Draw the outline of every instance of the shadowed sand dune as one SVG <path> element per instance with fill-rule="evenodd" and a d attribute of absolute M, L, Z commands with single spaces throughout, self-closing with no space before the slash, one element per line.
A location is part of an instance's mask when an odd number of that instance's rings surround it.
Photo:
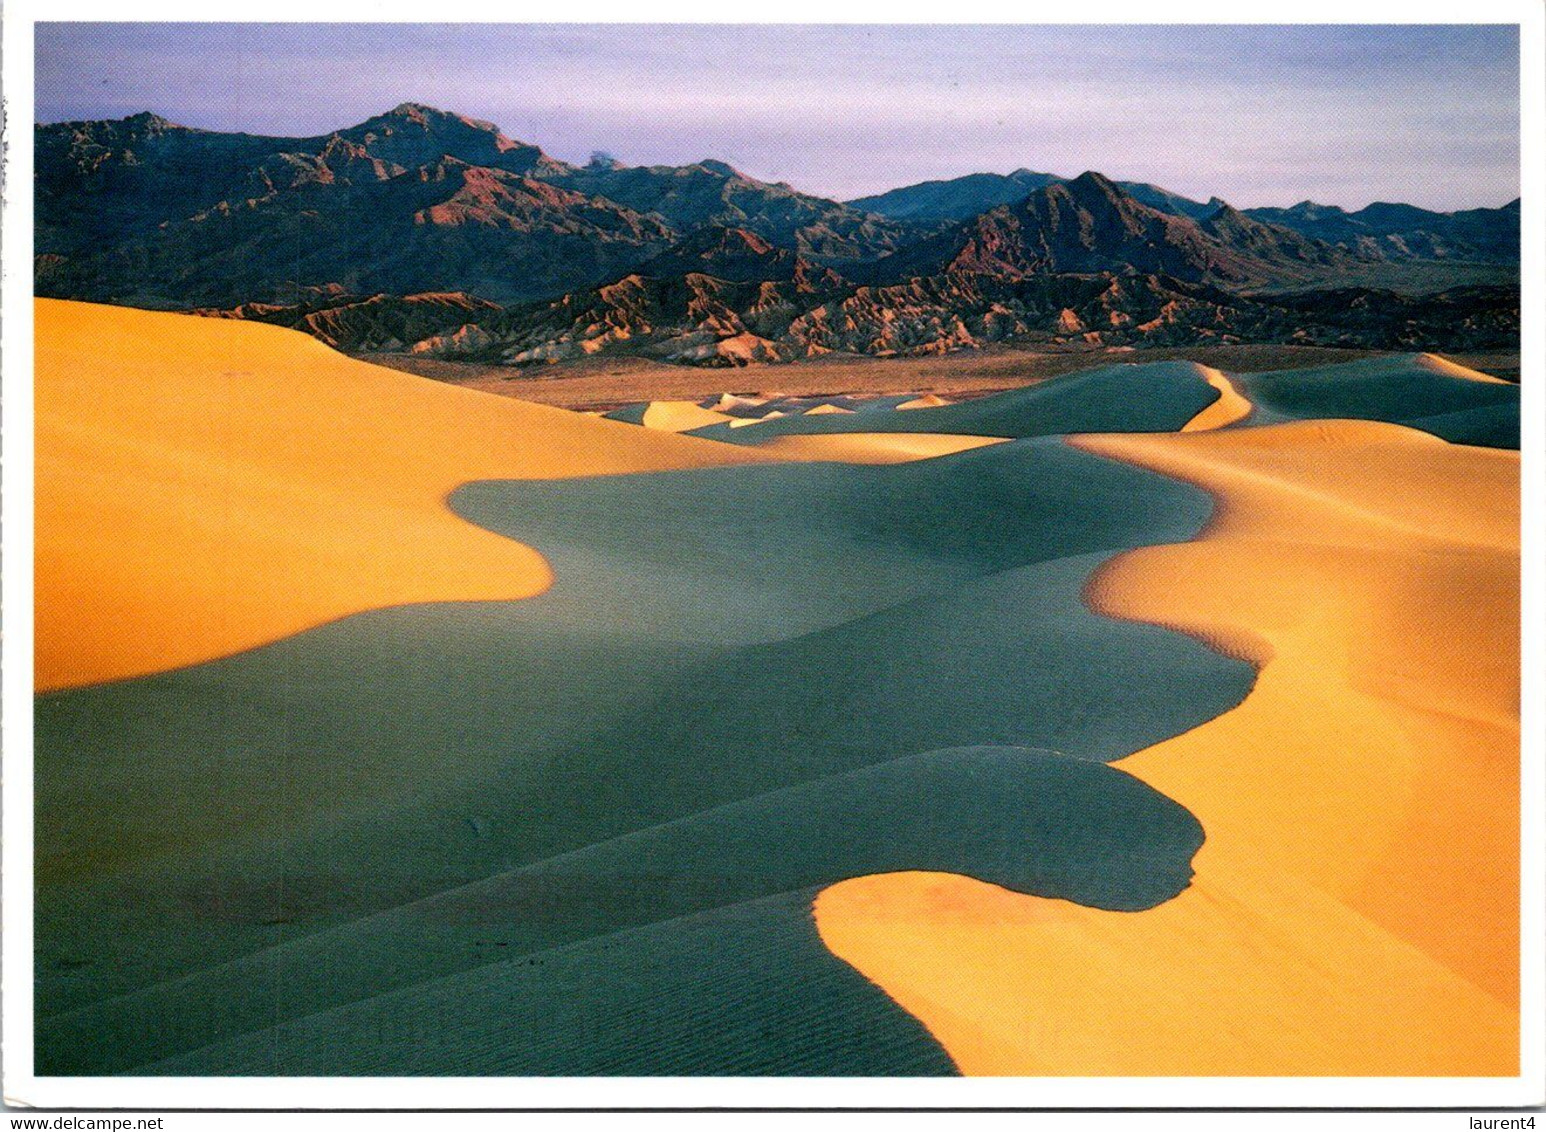
<path fill-rule="evenodd" d="M 109 1041 L 129 1065 L 172 1049 L 195 1049 L 231 1030 L 233 1005 L 216 1018 L 201 1004 L 249 1000 L 253 982 L 284 969 L 283 999 L 317 1015 L 328 1005 L 358 999 L 345 1029 L 336 1015 L 299 1021 L 281 1036 L 266 1028 L 165 1067 L 166 1071 L 357 1072 L 394 1064 L 378 1050 L 338 1041 L 340 1029 L 442 1035 L 398 1056 L 399 1072 L 530 1073 L 542 1068 L 542 1044 L 469 1042 L 430 1016 L 445 1011 L 443 989 L 476 983 L 497 988 L 498 1001 L 542 1016 L 555 1007 L 598 1031 L 611 1029 L 606 1015 L 629 1017 L 632 997 L 520 979 L 529 957 L 651 923 L 662 926 L 648 938 L 666 939 L 686 926 L 676 921 L 764 899 L 851 874 L 897 866 L 970 871 L 1007 885 L 1103 907 L 1148 908 L 1184 888 L 1202 832 L 1186 810 L 1108 766 L 1025 749 L 976 748 L 929 752 L 773 791 L 575 851 L 266 951 L 131 998 L 50 1023 L 57 1042 Z M 712 1073 L 724 1057 L 745 1066 L 778 1066 L 788 1050 L 724 1049 L 720 1030 L 691 1036 L 681 1020 L 718 1014 L 717 1002 L 746 1015 L 798 1014 L 813 1035 L 824 1035 L 837 1020 L 819 1020 L 828 1004 L 804 1000 L 803 987 L 835 980 L 840 969 L 809 930 L 776 961 L 786 984 L 766 1004 L 735 1006 L 743 975 L 725 963 L 722 987 L 673 984 L 635 974 L 644 995 L 693 994 L 653 1023 L 683 1036 L 670 1044 L 642 1041 L 628 1062 L 634 1072 L 668 1072 L 685 1064 Z M 824 1064 L 848 1073 L 895 1068 L 865 1056 L 831 1047 Z M 569 1035 L 571 1065 L 586 1065 L 599 1054 Z M 413 989 L 434 970 L 462 974 L 425 993 Z M 820 1038 L 787 1041 L 810 1064 Z M 273 1018 L 272 1004 L 254 1004 L 248 1027 Z M 487 1028 L 508 1024 L 497 1016 L 469 1021 Z M 636 957 L 606 965 L 628 972 Z M 562 1056 L 551 1034 L 546 1056 Z M 715 960 L 695 963 L 694 980 Z"/>
<path fill-rule="evenodd" d="M 966 435 L 861 431 L 856 433 L 776 435 L 769 440 L 758 438 L 766 434 L 746 434 L 760 451 L 784 460 L 833 460 L 860 463 L 891 463 L 931 458 L 997 442 L 1005 438 Z M 774 409 L 769 417 L 731 417 L 690 402 L 657 401 L 626 406 L 605 415 L 611 419 L 669 432 L 683 432 L 721 423 L 737 429 L 767 423 L 787 415 Z M 805 411 L 818 417 L 832 413 L 851 414 L 857 410 L 830 404 L 819 404 Z M 860 410 L 868 420 L 876 416 L 874 406 Z M 889 403 L 884 409 L 909 407 Z"/>
<path fill-rule="evenodd" d="M 1220 371 L 1211 367 L 1199 367 L 1203 372 L 1202 376 L 1218 391 L 1219 397 L 1185 424 L 1180 431 L 1185 432 L 1212 430 L 1242 421 L 1249 416 L 1253 408 L 1252 403 L 1241 394 L 1229 377 Z"/>
<path fill-rule="evenodd" d="M 113 1033 L 114 997 L 135 994 L 135 1033 L 175 1032 L 187 1007 L 155 985 L 535 862 L 772 791 L 959 744 L 1042 747 L 1087 760 L 1113 759 L 1196 725 L 1241 700 L 1253 673 L 1176 632 L 1097 617 L 1080 598 L 1089 573 L 1115 549 L 1190 536 L 1211 509 L 1203 492 L 1048 441 L 1030 441 L 885 468 L 792 464 L 538 482 L 470 484 L 452 498 L 458 513 L 535 545 L 554 566 L 554 586 L 526 602 L 426 605 L 362 614 L 213 664 L 39 699 L 40 1047 L 47 1064 L 75 1073 L 120 1060 L 137 1048 L 79 1042 L 80 1032 Z M 271 980 L 204 998 L 198 1012 L 235 1032 L 322 1004 L 278 1001 Z M 443 977 L 487 958 L 481 924 L 455 946 L 413 947 L 408 982 Z M 348 1002 L 381 975 L 369 949 L 338 946 L 325 964 Z M 746 867 L 746 877 L 776 876 L 794 838 L 760 838 L 767 859 Z M 792 955 L 785 976 L 796 986 L 812 964 L 842 964 L 820 948 Z M 215 774 L 189 772 L 209 763 L 212 731 L 242 753 Z M 380 1035 L 338 1031 L 339 1057 L 364 1056 Z M 704 1031 L 700 1018 L 682 1013 L 671 1041 Z M 851 1053 L 835 1046 L 820 1055 L 835 1073 Z M 993 862 L 951 866 L 997 877 Z M 612 1008 L 600 998 L 582 1007 L 600 1018 Z M 758 1071 L 790 1071 L 770 1054 Z M 956 836 L 942 819 L 932 836 Z"/>
<path fill-rule="evenodd" d="M 910 873 L 857 879 L 824 891 L 816 906 L 823 940 L 925 1022 L 966 1073 L 1172 1074 L 1511 1075 L 1518 1071 L 1518 566 L 1517 456 L 1458 447 L 1388 424 L 1320 422 L 1181 437 L 1084 437 L 1077 444 L 1217 491 L 1224 505 L 1202 540 L 1134 551 L 1105 566 L 1091 583 L 1092 602 L 1103 611 L 1189 631 L 1264 666 L 1246 703 L 1204 726 L 1124 760 L 1122 767 L 1193 810 L 1208 830 L 1193 886 L 1169 903 L 1132 917 L 1017 895 L 964 878 Z"/>
<path fill-rule="evenodd" d="M 1428 431 L 1454 443 L 1504 448 L 1518 448 L 1519 387 L 1430 354 L 1411 354 L 1308 369 L 1232 375 L 1191 362 L 1127 363 L 1092 369 L 991 396 L 898 414 L 831 416 L 794 415 L 763 423 L 752 433 L 719 424 L 693 430 L 691 434 L 746 444 L 778 435 L 898 431 L 1014 437 L 1083 433 L 1202 431 L 1234 425 L 1264 425 L 1290 420 L 1341 418 L 1388 421 Z"/>
<path fill-rule="evenodd" d="M 861 976 L 826 953 L 809 918 L 814 887 L 633 928 L 390 992 L 137 1069 L 141 1075 L 491 1075 L 747 1076 L 773 1074 L 823 1077 L 954 1075 L 953 1062 L 917 1021 L 899 1010 Z"/>
<path fill-rule="evenodd" d="M 1433 372 L 1486 384 L 1512 384 L 1501 379 L 1455 362 L 1438 355 L 1430 353 L 1423 353 L 1415 356 L 1414 360 Z"/>
<path fill-rule="evenodd" d="M 360 610 L 415 601 L 505 600 L 539 593 L 551 580 L 540 554 L 461 522 L 443 501 L 462 482 L 495 476 L 552 477 L 746 462 L 758 456 L 450 387 L 348 359 L 304 335 L 266 326 L 71 302 L 36 300 L 36 685 L 43 690 L 107 681 L 192 664 L 268 642 Z"/>
<path fill-rule="evenodd" d="M 657 401 L 647 404 L 637 423 L 649 428 L 673 432 L 680 432 L 726 422 L 734 418 L 722 413 L 703 408 L 691 401 Z M 620 413 L 608 414 L 616 419 L 628 419 Z"/>
<path fill-rule="evenodd" d="M 1457 444 L 1518 449 L 1520 388 L 1431 354 L 1393 356 L 1318 368 L 1237 375 L 1233 379 L 1256 409 L 1251 421 L 1266 424 L 1287 420 L 1335 418 L 1384 421 L 1421 429 Z"/>
<path fill-rule="evenodd" d="M 1178 430 L 1221 397 L 1211 369 L 1189 362 L 1109 365 L 975 400 L 898 412 L 788 416 L 761 424 L 750 432 L 722 424 L 694 430 L 692 435 L 751 444 L 774 435 L 887 431 L 974 435 L 1017 438 L 1084 432 Z"/>
<path fill-rule="evenodd" d="M 700 431 L 732 445 L 470 394 L 340 358 L 307 339 L 265 327 L 65 304 L 39 304 L 39 655 L 66 675 L 36 699 L 38 1069 L 54 1073 L 850 1073 L 1505 1072 L 1510 1055 L 1512 826 L 1483 818 L 1513 812 L 1518 668 L 1498 646 L 1517 595 L 1517 456 L 1451 445 L 1405 428 L 1340 420 L 1251 428 L 1274 413 L 1318 411 L 1282 374 L 1253 383 L 1185 363 L 1110 367 L 979 401 L 896 412 L 906 395 L 811 417 L 811 398 L 722 398 L 734 419 Z M 1388 379 L 1426 392 L 1411 407 L 1456 429 L 1498 432 L 1509 403 L 1491 385 L 1406 359 L 1404 369 L 1310 379 L 1329 404 L 1406 411 L 1373 388 Z M 667 428 L 700 420 L 701 406 L 632 406 L 618 416 Z M 115 622 L 68 610 L 69 595 L 99 587 L 127 612 Z M 1193 433 L 1062 440 L 1093 427 Z"/>
<path fill-rule="evenodd" d="M 1006 438 L 918 433 L 855 433 L 776 436 L 755 446 L 758 451 L 789 460 L 829 460 L 868 464 L 883 464 L 935 458 L 975 448 L 1006 442 Z"/>

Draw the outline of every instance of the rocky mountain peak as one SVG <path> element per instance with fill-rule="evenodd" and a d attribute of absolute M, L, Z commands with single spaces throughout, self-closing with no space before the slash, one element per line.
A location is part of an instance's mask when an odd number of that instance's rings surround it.
<path fill-rule="evenodd" d="M 1210 223 L 1250 224 L 1255 223 L 1233 206 L 1217 197 L 1212 197 L 1208 203 L 1212 211 L 1207 218 Z"/>
<path fill-rule="evenodd" d="M 160 132 L 172 129 L 180 129 L 184 128 L 153 112 L 146 110 L 124 118 L 122 123 L 135 131 L 152 132 Z"/>
<path fill-rule="evenodd" d="M 1113 200 L 1128 196 L 1115 183 L 1101 173 L 1092 170 L 1087 170 L 1066 183 L 1068 188 L 1075 196 L 1087 198 L 1095 194 Z"/>
<path fill-rule="evenodd" d="M 487 165 L 523 174 L 541 168 L 562 168 L 537 147 L 507 137 L 492 123 L 410 101 L 338 133 L 343 139 L 361 145 L 369 155 L 412 169 L 446 155 L 474 164 Z"/>
<path fill-rule="evenodd" d="M 399 117 L 411 120 L 424 121 L 431 116 L 438 116 L 445 113 L 425 104 L 409 101 L 405 101 L 386 113 L 383 117 Z"/>

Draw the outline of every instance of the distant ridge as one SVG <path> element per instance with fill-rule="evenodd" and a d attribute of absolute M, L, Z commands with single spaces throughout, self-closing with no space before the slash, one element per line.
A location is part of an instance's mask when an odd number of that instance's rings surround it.
<path fill-rule="evenodd" d="M 1246 210 L 1252 218 L 1293 229 L 1307 236 L 1378 254 L 1391 259 L 1477 259 L 1506 263 L 1520 262 L 1519 201 L 1518 197 L 1499 209 L 1478 208 L 1448 213 L 1434 212 L 1403 204 L 1375 203 L 1354 212 L 1306 201 L 1286 209 L 1260 208 Z"/>
<path fill-rule="evenodd" d="M 1355 212 L 1305 201 L 1288 208 L 1263 207 L 1240 210 L 1243 215 L 1262 222 L 1289 228 L 1301 235 L 1344 246 L 1347 250 L 1366 257 L 1395 260 L 1449 259 L 1510 264 L 1519 262 L 1518 199 L 1498 208 L 1479 208 L 1443 213 L 1404 204 L 1375 203 Z M 1022 169 L 1010 174 L 976 173 L 951 179 L 928 181 L 853 200 L 849 204 L 894 219 L 927 222 L 959 221 L 1001 204 L 1017 204 L 1038 189 L 1070 180 L 1055 174 L 1031 173 Z M 1226 203 L 1216 196 L 1203 203 L 1149 183 L 1113 181 L 1116 186 L 1146 206 L 1173 215 L 1201 221 L 1217 212 Z"/>
<path fill-rule="evenodd" d="M 945 221 L 960 221 L 1000 205 L 1017 203 L 1033 191 L 1060 180 L 1056 175 L 1021 169 L 1007 175 L 981 173 L 945 180 L 929 181 L 850 201 L 851 206 L 898 220 Z"/>
<path fill-rule="evenodd" d="M 1201 223 L 1147 206 L 1100 173 L 1087 172 L 1069 181 L 1058 181 L 1036 190 L 1015 204 L 999 206 L 881 261 L 876 267 L 877 278 L 894 281 L 913 276 L 961 270 L 1018 277 L 1036 273 L 1158 272 L 1186 282 L 1253 283 L 1300 273 L 1307 267 L 1333 265 L 1349 257 L 1328 245 L 1248 219 L 1223 204 Z"/>
<path fill-rule="evenodd" d="M 1288 209 L 1239 210 L 1216 197 L 1201 203 L 1146 183 L 1115 181 L 1094 170 L 1071 179 L 1027 169 L 928 182 L 846 204 L 754 178 L 713 157 L 682 166 L 630 166 L 603 152 L 576 167 L 479 119 L 410 101 L 351 126 L 309 138 L 278 138 L 186 128 L 148 111 L 122 119 L 36 126 L 34 286 L 38 295 L 258 319 L 301 328 L 342 350 L 408 350 L 525 364 L 624 350 L 700 366 L 775 361 L 834 351 L 880 356 L 942 352 L 1014 340 L 1131 344 L 1284 339 L 1423 350 L 1506 344 L 1517 331 L 1518 206 L 1440 214 L 1401 204 L 1375 204 L 1354 213 L 1305 201 Z M 1390 293 L 1408 276 L 1423 293 L 1450 288 L 1429 300 Z M 1301 292 L 1293 301 L 1263 300 L 1262 294 Z"/>
<path fill-rule="evenodd" d="M 296 283 L 405 294 L 428 290 L 471 290 L 500 301 L 557 295 L 577 285 L 605 281 L 705 225 L 744 228 L 789 250 L 833 261 L 874 258 L 903 243 L 904 228 L 834 202 L 746 177 L 719 160 L 682 167 L 630 167 L 609 159 L 578 168 L 552 158 L 535 145 L 507 138 L 494 124 L 410 102 L 351 127 L 310 138 L 272 138 L 189 129 L 146 112 L 116 121 L 58 123 L 35 128 L 39 294 L 156 306 L 230 304 L 269 299 L 277 288 Z"/>
<path fill-rule="evenodd" d="M 959 221 L 999 205 L 1019 203 L 1037 189 L 1071 180 L 1060 175 L 1020 169 L 1009 174 L 975 173 L 953 178 L 924 182 L 849 201 L 850 205 L 894 219 L 921 221 Z M 1217 200 L 1207 203 L 1194 201 L 1152 184 L 1138 182 L 1114 181 L 1117 186 L 1145 205 L 1170 214 L 1198 219 L 1216 210 Z"/>

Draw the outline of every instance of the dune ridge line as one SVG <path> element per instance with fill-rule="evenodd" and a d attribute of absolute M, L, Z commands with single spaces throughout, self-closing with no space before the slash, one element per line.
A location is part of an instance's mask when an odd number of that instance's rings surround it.
<path fill-rule="evenodd" d="M 1191 888 L 1152 911 L 1123 915 L 1013 893 L 958 876 L 907 873 L 858 878 L 824 890 L 814 906 L 823 941 L 923 1021 L 965 1073 L 1139 1075 L 1514 1075 L 1518 1059 L 1517 830 L 1495 816 L 1518 812 L 1518 663 L 1505 646 L 1518 623 L 1517 454 L 1447 445 L 1395 425 L 1333 422 L 1182 435 L 1082 436 L 1070 443 L 1208 488 L 1225 504 L 1195 542 L 1130 550 L 1107 564 L 1088 590 L 1098 611 L 1193 632 L 1261 663 L 1257 685 L 1240 706 L 1200 727 L 1129 757 L 1119 765 L 1197 814 L 1207 833 Z M 1346 460 L 1315 458 L 1316 433 L 1341 444 Z M 1420 508 L 1437 534 L 1421 537 L 1406 521 Z"/>
<path fill-rule="evenodd" d="M 304 334 L 271 326 L 41 298 L 35 301 L 37 449 L 37 689 L 49 691 L 147 675 L 230 655 L 368 609 L 428 601 L 521 599 L 545 591 L 552 579 L 536 550 L 464 522 L 445 499 L 463 483 L 492 478 L 555 478 L 765 461 L 758 453 L 460 389 L 347 358 Z"/>

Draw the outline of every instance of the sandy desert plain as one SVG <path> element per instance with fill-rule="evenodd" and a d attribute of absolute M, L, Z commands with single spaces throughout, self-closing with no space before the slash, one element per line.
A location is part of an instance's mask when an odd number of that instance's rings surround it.
<path fill-rule="evenodd" d="M 614 369 L 557 381 L 505 382 L 452 368 L 425 377 L 346 356 L 299 332 L 262 324 L 41 298 L 37 302 L 37 1071 L 47 1075 L 850 1074 L 1509 1076 L 1518 1072 L 1519 386 L 1436 354 L 1257 354 L 980 355 L 730 372 L 672 369 L 659 397 L 623 404 Z M 782 399 L 708 395 L 779 383 Z"/>

